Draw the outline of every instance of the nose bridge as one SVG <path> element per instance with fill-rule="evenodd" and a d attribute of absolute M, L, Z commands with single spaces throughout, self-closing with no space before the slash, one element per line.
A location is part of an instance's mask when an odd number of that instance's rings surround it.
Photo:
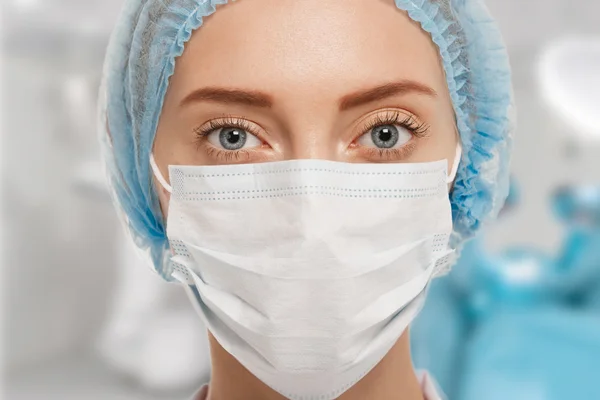
<path fill-rule="evenodd" d="M 333 160 L 337 159 L 334 142 L 332 139 L 330 131 L 322 128 L 313 128 L 299 131 L 294 131 L 290 134 L 292 135 L 290 154 L 290 159 L 318 159 Z"/>
<path fill-rule="evenodd" d="M 305 96 L 303 101 L 298 97 L 294 107 L 288 113 L 288 130 L 290 147 L 287 152 L 286 156 L 291 159 L 314 159 L 337 160 L 339 149 L 337 144 L 339 140 L 335 131 L 335 123 L 337 116 L 337 110 L 333 109 L 329 101 L 325 101 L 324 96 L 317 100 L 312 93 L 312 96 Z"/>

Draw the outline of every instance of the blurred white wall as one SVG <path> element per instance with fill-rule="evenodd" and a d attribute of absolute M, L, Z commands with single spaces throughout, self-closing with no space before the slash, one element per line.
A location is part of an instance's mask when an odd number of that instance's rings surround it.
<path fill-rule="evenodd" d="M 2 161 L 5 167 L 2 174 L 3 222 L 7 252 L 4 262 L 5 295 L 4 300 L 8 311 L 5 321 L 5 338 L 9 345 L 5 350 L 5 360 L 9 368 L 15 369 L 39 362 L 44 359 L 87 346 L 102 324 L 106 306 L 106 297 L 114 276 L 113 237 L 117 226 L 113 208 L 106 199 L 76 190 L 73 180 L 82 161 L 97 159 L 95 124 L 95 100 L 102 57 L 108 35 L 121 1 L 3 1 L 4 15 L 2 26 L 3 39 L 2 102 Z"/>
<path fill-rule="evenodd" d="M 577 34 L 600 34 L 599 19 L 600 3 L 596 0 L 484 0 L 488 7 L 499 24 L 505 39 L 512 53 L 523 52 L 530 52 L 535 49 L 539 49 L 540 45 L 566 35 Z"/>
<path fill-rule="evenodd" d="M 6 338 L 10 344 L 6 349 L 7 365 L 16 367 L 80 346 L 102 323 L 105 296 L 113 273 L 112 239 L 116 228 L 114 212 L 108 202 L 84 196 L 74 190 L 73 180 L 75 169 L 80 161 L 78 154 L 92 155 L 80 143 L 82 135 L 93 144 L 95 140 L 93 132 L 69 132 L 69 123 L 65 120 L 60 86 L 65 76 L 61 71 L 21 59 L 7 61 L 4 67 L 5 80 L 4 144 L 5 153 L 3 158 L 7 166 L 2 182 L 6 215 L 4 220 L 8 252 L 6 256 L 5 299 L 8 310 L 6 329 Z"/>

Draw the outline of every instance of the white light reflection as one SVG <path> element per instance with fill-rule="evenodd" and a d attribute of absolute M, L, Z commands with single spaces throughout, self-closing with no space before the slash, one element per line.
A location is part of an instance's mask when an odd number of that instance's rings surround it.
<path fill-rule="evenodd" d="M 569 137 L 574 133 L 578 134 L 581 141 L 600 140 L 600 113 L 597 108 L 600 103 L 600 37 L 578 37 L 568 38 L 556 41 L 548 45 L 541 57 L 538 66 L 543 95 L 550 105 L 571 125 L 575 127 L 576 132 L 568 132 Z"/>

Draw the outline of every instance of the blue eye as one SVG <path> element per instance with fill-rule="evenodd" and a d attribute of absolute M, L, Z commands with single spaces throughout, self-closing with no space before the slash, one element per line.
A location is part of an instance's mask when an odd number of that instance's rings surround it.
<path fill-rule="evenodd" d="M 373 128 L 361 136 L 358 141 L 359 144 L 368 147 L 374 147 L 382 149 L 391 149 L 400 147 L 408 142 L 412 137 L 412 133 L 404 127 L 397 125 L 388 124 L 386 125 L 380 125 Z"/>
<path fill-rule="evenodd" d="M 255 136 L 249 133 L 245 130 L 237 127 L 223 127 L 212 131 L 207 136 L 208 142 L 216 147 L 220 147 L 229 151 L 234 151 L 250 147 L 257 147 L 261 145 L 261 141 Z"/>

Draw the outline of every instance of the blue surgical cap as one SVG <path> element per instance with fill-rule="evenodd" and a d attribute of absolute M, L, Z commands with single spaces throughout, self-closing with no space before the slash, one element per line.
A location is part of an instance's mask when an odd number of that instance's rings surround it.
<path fill-rule="evenodd" d="M 153 186 L 149 160 L 165 95 L 176 61 L 193 32 L 201 26 L 204 18 L 215 12 L 218 6 L 228 0 L 127 0 L 110 41 L 105 62 L 99 105 L 100 136 L 110 186 L 114 200 L 138 248 L 151 258 L 153 267 L 163 278 L 170 280 L 169 246 L 158 200 Z M 482 0 L 395 0 L 397 7 L 403 10 L 427 32 L 439 49 L 463 147 L 463 155 L 451 196 L 455 238 L 458 245 L 475 233 L 484 222 L 496 216 L 508 193 L 510 148 L 513 129 L 513 101 L 509 63 L 502 37 Z"/>

